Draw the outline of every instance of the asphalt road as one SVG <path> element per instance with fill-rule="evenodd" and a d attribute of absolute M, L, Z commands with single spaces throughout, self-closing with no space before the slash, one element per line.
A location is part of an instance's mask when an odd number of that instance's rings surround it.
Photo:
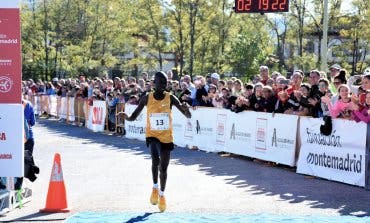
<path fill-rule="evenodd" d="M 39 177 L 33 184 L 26 180 L 25 186 L 33 189 L 32 201 L 0 218 L 0 222 L 15 221 L 36 221 L 61 222 L 73 214 L 84 211 L 101 212 L 120 212 L 137 211 L 154 212 L 158 211 L 157 207 L 150 204 L 149 199 L 152 184 L 150 168 L 151 164 L 149 151 L 146 147 L 144 142 L 127 139 L 123 137 L 92 132 L 85 128 L 63 124 L 56 121 L 39 119 L 35 128 L 35 143 L 34 155 L 36 163 L 41 169 Z M 274 167 L 250 159 L 233 156 L 226 156 L 181 148 L 176 148 L 173 153 L 169 169 L 166 193 L 167 201 L 167 212 L 188 213 L 229 213 L 294 215 L 305 216 L 309 215 L 332 216 L 345 215 L 370 216 L 370 192 L 362 188 L 296 174 L 294 169 L 282 166 Z M 64 214 L 40 214 L 38 210 L 44 207 L 49 183 L 53 158 L 56 152 L 61 154 L 64 179 L 67 191 L 67 198 L 71 212 Z"/>

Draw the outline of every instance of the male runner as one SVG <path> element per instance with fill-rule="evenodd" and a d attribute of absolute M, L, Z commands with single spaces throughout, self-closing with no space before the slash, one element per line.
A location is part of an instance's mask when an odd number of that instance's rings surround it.
<path fill-rule="evenodd" d="M 152 161 L 152 169 L 153 187 L 150 202 L 154 205 L 158 205 L 160 211 L 163 212 L 166 208 L 166 203 L 164 193 L 167 177 L 167 169 L 170 159 L 170 152 L 174 149 L 172 130 L 172 113 L 171 109 L 173 104 L 188 118 L 192 117 L 189 108 L 189 107 L 186 103 L 180 104 L 179 100 L 175 96 L 170 93 L 165 91 L 167 84 L 167 75 L 161 71 L 155 74 L 154 81 L 154 92 L 150 92 L 141 98 L 137 107 L 130 117 L 125 113 L 118 113 L 121 115 L 128 121 L 134 121 L 146 105 L 147 107 L 146 140 L 147 144 L 150 148 Z M 160 192 L 158 185 L 158 171 L 160 176 Z"/>

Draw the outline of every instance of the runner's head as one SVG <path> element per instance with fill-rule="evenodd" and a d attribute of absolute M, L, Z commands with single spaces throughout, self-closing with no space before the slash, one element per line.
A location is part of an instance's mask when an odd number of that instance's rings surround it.
<path fill-rule="evenodd" d="M 159 91 L 164 91 L 166 89 L 167 83 L 167 79 L 168 81 L 167 75 L 162 71 L 160 71 L 156 73 L 154 79 L 155 89 Z"/>

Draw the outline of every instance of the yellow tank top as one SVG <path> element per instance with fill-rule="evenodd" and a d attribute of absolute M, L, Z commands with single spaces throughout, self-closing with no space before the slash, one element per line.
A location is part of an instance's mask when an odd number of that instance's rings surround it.
<path fill-rule="evenodd" d="M 147 109 L 146 138 L 153 137 L 157 138 L 160 142 L 165 143 L 173 143 L 172 126 L 172 115 L 170 103 L 170 93 L 165 92 L 165 96 L 163 100 L 156 100 L 153 95 L 153 92 L 150 92 L 148 96 Z"/>

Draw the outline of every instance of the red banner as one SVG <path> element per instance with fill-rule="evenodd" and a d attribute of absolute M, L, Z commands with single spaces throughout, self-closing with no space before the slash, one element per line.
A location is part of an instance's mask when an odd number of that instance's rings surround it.
<path fill-rule="evenodd" d="M 20 104 L 22 96 L 21 95 L 22 68 L 21 61 L 21 51 L 20 20 L 20 13 L 19 8 L 0 8 L 0 103 L 16 103 Z"/>

